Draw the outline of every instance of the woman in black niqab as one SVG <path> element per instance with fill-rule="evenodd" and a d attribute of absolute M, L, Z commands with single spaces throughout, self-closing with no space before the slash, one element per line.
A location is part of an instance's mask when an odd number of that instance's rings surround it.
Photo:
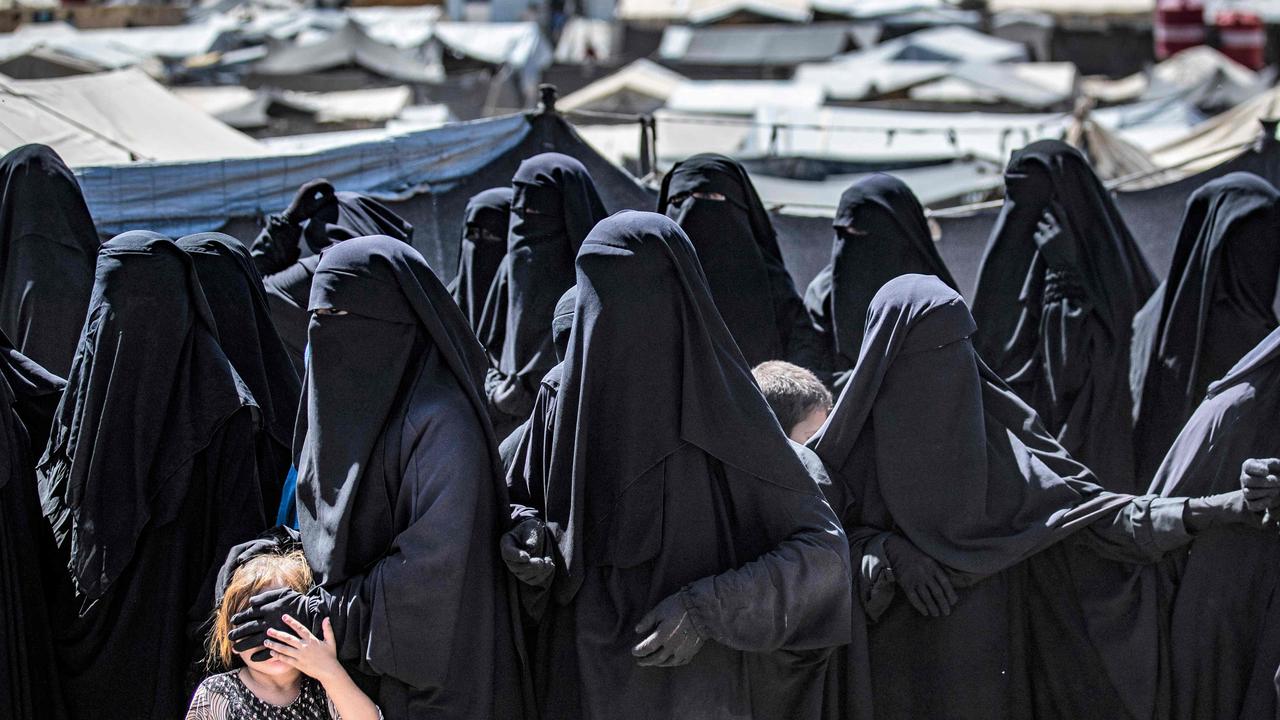
<path fill-rule="evenodd" d="M 557 363 L 551 336 L 552 313 L 559 298 L 574 282 L 574 259 L 587 234 L 607 213 L 586 168 L 576 159 L 557 153 L 543 153 L 522 162 L 514 177 L 507 253 L 489 293 L 478 336 L 487 349 L 502 345 L 496 356 L 496 373 L 488 382 L 488 394 L 499 435 L 504 437 L 529 415 L 541 378 Z"/>
<path fill-rule="evenodd" d="M 1103 486 L 1119 492 L 1136 492 L 1132 430 L 1132 403 L 1128 394 L 1130 342 L 1134 315 L 1154 290 L 1155 280 L 1114 203 L 1079 151 L 1059 141 L 1038 141 L 1015 153 L 1006 171 L 1006 200 L 984 255 L 972 308 L 977 327 L 973 345 L 992 370 L 1037 412 L 1045 426 L 1072 456 L 1090 467 Z"/>
<path fill-rule="evenodd" d="M 676 164 L 663 180 L 657 209 L 678 223 L 692 241 L 717 308 L 750 366 L 769 360 L 787 360 L 807 368 L 821 364 L 821 347 L 808 318 L 804 304 L 785 265 L 771 221 L 744 168 L 731 158 L 715 154 L 699 154 Z"/>
<path fill-rule="evenodd" d="M 1201 536 L 1161 567 L 1171 610 L 1167 643 L 1170 694 L 1165 715 L 1176 720 L 1203 718 L 1273 718 L 1280 714 L 1280 695 L 1276 683 L 1280 673 L 1280 551 L 1280 539 L 1273 529 L 1219 528 Z M 1243 464 L 1253 458 L 1280 458 L 1280 438 L 1275 429 L 1280 413 L 1280 330 L 1274 330 L 1220 380 L 1210 385 L 1205 399 L 1178 435 L 1156 474 L 1150 492 L 1165 496 L 1204 495 L 1223 492 L 1238 486 Z"/>
<path fill-rule="evenodd" d="M 650 213 L 622 212 L 602 222 L 590 233 L 577 258 L 578 297 L 555 410 L 549 418 L 534 414 L 528 436 L 548 439 L 546 461 L 528 464 L 544 500 L 538 511 L 553 536 L 558 565 L 534 663 L 544 718 L 745 717 L 817 718 L 828 650 L 849 640 L 848 570 L 845 542 L 819 489 L 797 457 L 753 381 L 750 370 L 716 310 L 690 241 L 672 220 Z M 659 651 L 651 644 L 671 633 Z"/>
<path fill-rule="evenodd" d="M 907 274 L 886 283 L 871 302 L 859 363 L 826 424 L 810 442 L 831 473 L 828 495 L 849 536 L 853 567 L 861 569 L 853 590 L 869 620 L 866 649 L 850 646 L 843 702 L 880 718 L 937 717 L 1124 717 L 1132 706 L 1153 702 L 1154 682 L 1135 688 L 1128 665 L 1144 659 L 1094 642 L 1094 628 L 1084 629 L 1090 608 L 1070 591 L 1072 559 L 1058 544 L 1069 537 L 1085 551 L 1121 563 L 1148 563 L 1190 540 L 1182 520 L 1187 505 L 1214 502 L 1119 495 L 1105 491 L 1041 426 L 1037 417 L 978 357 L 971 343 L 975 323 L 959 294 L 934 277 Z M 1218 517 L 1239 520 L 1228 508 Z M 870 668 L 869 684 L 856 674 Z"/>
<path fill-rule="evenodd" d="M 301 383 L 283 342 L 274 327 L 262 282 L 246 249 L 235 238 L 219 233 L 201 233 L 181 238 L 177 243 L 192 259 L 215 322 L 221 347 L 252 395 L 258 409 L 261 427 L 258 434 L 257 469 L 267 518 L 274 518 L 278 510 L 284 482 L 292 463 L 292 439 L 301 390 Z"/>
<path fill-rule="evenodd" d="M 906 184 L 890 175 L 874 174 L 856 182 L 843 193 L 833 223 L 835 232 L 830 263 L 811 282 L 805 296 L 805 304 L 823 345 L 824 366 L 820 369 L 831 375 L 835 387 L 842 388 L 859 355 L 868 307 L 872 298 L 885 282 L 904 274 L 934 275 L 954 290 L 957 286 L 936 248 L 921 204 Z"/>
<path fill-rule="evenodd" d="M 1203 398 L 1210 383 L 1223 377 L 1233 365 L 1278 325 L 1273 307 L 1280 273 L 1280 192 L 1260 177 L 1246 173 L 1232 173 L 1204 185 L 1189 198 L 1168 278 L 1163 282 L 1134 320 L 1132 391 L 1135 408 L 1135 449 L 1140 479 L 1152 477 L 1177 434 Z"/>
<path fill-rule="evenodd" d="M 304 370 L 309 315 L 307 311 L 311 282 L 322 251 L 336 243 L 355 237 L 383 235 L 412 244 L 413 226 L 379 201 L 356 192 L 336 192 L 326 180 L 314 180 L 302 186 L 288 208 L 280 214 L 268 216 L 264 228 L 252 245 L 251 254 L 263 279 L 275 326 L 286 346 L 300 375 Z M 304 239 L 310 254 L 302 259 L 301 243 Z"/>
<path fill-rule="evenodd" d="M 300 443 L 298 510 L 304 552 L 320 586 L 308 595 L 282 590 L 254 597 L 231 636 L 239 650 L 261 646 L 269 626 L 288 631 L 280 618 L 286 612 L 318 630 L 322 616 L 331 620 L 339 656 L 390 720 L 429 717 L 484 720 L 522 717 L 524 699 L 512 602 L 498 561 L 497 539 L 506 526 L 508 505 L 482 391 L 486 358 L 463 316 L 422 256 L 406 244 L 387 236 L 349 240 L 325 251 L 317 268 L 311 296 L 310 355 L 305 384 L 305 404 L 295 436 Z"/>
<path fill-rule="evenodd" d="M 100 241 L 75 176 L 51 148 L 34 143 L 17 148 L 0 159 L 0 327 L 11 339 L 21 353 L 56 375 L 65 376 L 70 368 L 93 283 L 93 269 Z"/>
<path fill-rule="evenodd" d="M 202 653 L 201 625 L 210 610 L 215 574 L 229 548 L 260 533 L 266 525 L 254 458 L 255 428 L 253 401 L 222 349 L 191 258 L 168 239 L 150 232 L 128 232 L 104 244 L 99 256 L 90 308 L 64 394 L 55 415 L 49 444 L 38 470 L 41 502 L 75 589 L 74 601 L 56 610 L 58 654 L 71 718 L 98 719 L 181 716 L 194 684 L 189 674 Z"/>
<path fill-rule="evenodd" d="M 47 433 L 48 419 L 66 383 L 19 353 L 0 329 L 0 626 L 5 629 L 0 639 L 0 717 L 16 720 L 61 720 L 65 715 L 52 639 L 53 626 L 47 608 L 63 585 L 57 582 L 56 560 L 51 533 L 41 514 L 35 475 L 37 454 L 35 436 Z"/>
<path fill-rule="evenodd" d="M 479 335 L 485 302 L 503 259 L 506 255 L 512 194 L 511 187 L 487 189 L 469 199 L 464 215 L 463 235 L 460 245 L 457 273 L 450 287 L 451 293 L 473 330 Z M 485 347 L 491 353 L 500 352 L 501 344 L 496 342 L 494 347 Z"/>

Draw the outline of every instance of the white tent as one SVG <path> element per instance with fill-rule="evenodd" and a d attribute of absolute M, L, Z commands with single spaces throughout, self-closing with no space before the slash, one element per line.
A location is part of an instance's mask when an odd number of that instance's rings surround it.
<path fill-rule="evenodd" d="M 679 73 L 642 58 L 603 78 L 589 84 L 561 98 L 557 103 L 558 108 L 565 111 L 580 110 L 598 110 L 614 112 L 649 112 L 666 104 L 677 87 L 688 79 Z"/>
<path fill-rule="evenodd" d="M 666 105 L 667 109 L 680 112 L 731 115 L 754 115 L 759 108 L 773 106 L 812 112 L 821 106 L 825 100 L 823 89 L 817 85 L 787 81 L 751 80 L 713 80 L 703 81 L 691 80 L 680 83 L 671 94 Z"/>

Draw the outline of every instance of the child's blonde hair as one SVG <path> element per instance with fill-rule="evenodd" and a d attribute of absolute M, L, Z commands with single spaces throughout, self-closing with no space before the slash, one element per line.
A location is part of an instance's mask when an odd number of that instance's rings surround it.
<path fill-rule="evenodd" d="M 257 556 L 247 561 L 235 570 L 214 614 L 213 625 L 207 644 L 207 666 L 213 670 L 231 668 L 236 658 L 231 641 L 228 636 L 232 626 L 230 618 L 247 607 L 251 597 L 274 587 L 285 587 L 301 593 L 309 592 L 313 582 L 311 571 L 302 551 L 294 551 L 286 554 L 272 554 Z"/>

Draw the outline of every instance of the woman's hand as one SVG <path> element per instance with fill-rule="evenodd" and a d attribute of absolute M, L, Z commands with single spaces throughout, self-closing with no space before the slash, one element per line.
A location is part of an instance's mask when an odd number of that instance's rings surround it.
<path fill-rule="evenodd" d="M 932 617 L 947 616 L 958 601 L 958 597 L 944 568 L 905 538 L 892 533 L 884 542 L 885 551 L 896 582 L 906 595 L 907 599 L 920 614 Z"/>
<path fill-rule="evenodd" d="M 337 659 L 337 649 L 330 621 L 327 617 L 322 620 L 322 638 L 318 638 L 305 626 L 290 615 L 286 615 L 282 618 L 294 634 L 272 629 L 267 630 L 268 639 L 264 646 L 276 657 L 305 674 L 326 685 L 339 676 L 346 677 L 345 671 Z"/>

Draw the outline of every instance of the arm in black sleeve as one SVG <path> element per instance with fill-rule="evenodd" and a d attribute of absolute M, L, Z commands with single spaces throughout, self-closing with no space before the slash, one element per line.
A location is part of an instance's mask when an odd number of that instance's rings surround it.
<path fill-rule="evenodd" d="M 259 272 L 264 278 L 281 271 L 296 263 L 300 256 L 300 242 L 302 231 L 301 226 L 287 221 L 280 215 L 269 215 L 266 219 L 266 225 L 251 246 L 250 253 Z"/>

